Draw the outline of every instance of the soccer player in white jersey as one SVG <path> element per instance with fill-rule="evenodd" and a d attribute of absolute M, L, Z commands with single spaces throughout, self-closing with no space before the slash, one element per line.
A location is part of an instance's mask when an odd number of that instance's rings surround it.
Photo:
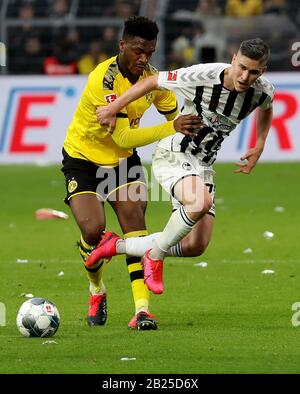
<path fill-rule="evenodd" d="M 198 256 L 205 250 L 210 240 L 214 219 L 215 209 L 213 201 L 215 186 L 213 180 L 214 173 L 212 166 L 223 141 L 239 123 L 253 111 L 257 110 L 257 133 L 256 146 L 248 150 L 240 160 L 244 161 L 236 164 L 240 167 L 234 172 L 249 174 L 257 162 L 263 151 L 272 120 L 272 107 L 274 88 L 270 82 L 262 76 L 266 69 L 269 56 L 269 47 L 263 40 L 256 38 L 242 42 L 238 51 L 233 57 L 231 64 L 219 63 L 200 64 L 172 71 L 161 72 L 157 75 L 149 77 L 136 84 L 114 102 L 97 110 L 98 120 L 113 130 L 115 123 L 115 115 L 130 102 L 155 89 L 169 89 L 185 98 L 181 114 L 198 114 L 203 119 L 203 127 L 194 138 L 177 133 L 159 141 L 154 154 L 152 165 L 154 173 L 163 188 L 172 195 L 174 210 L 166 226 L 162 232 L 143 237 L 124 240 L 112 233 L 106 233 L 86 263 L 93 264 L 97 259 L 123 253 L 143 256 L 144 280 L 149 289 L 154 293 L 159 294 L 163 292 L 163 260 L 166 255 L 174 255 L 174 248 L 179 256 Z"/>

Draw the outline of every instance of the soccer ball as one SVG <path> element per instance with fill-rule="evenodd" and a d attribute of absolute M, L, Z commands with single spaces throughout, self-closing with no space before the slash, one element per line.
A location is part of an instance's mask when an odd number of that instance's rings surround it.
<path fill-rule="evenodd" d="M 26 337 L 50 337 L 54 335 L 58 328 L 60 323 L 60 316 L 58 311 L 55 305 L 51 302 L 43 298 L 31 298 L 23 303 L 20 308 L 18 312 L 16 320 L 17 326 L 21 334 Z"/>

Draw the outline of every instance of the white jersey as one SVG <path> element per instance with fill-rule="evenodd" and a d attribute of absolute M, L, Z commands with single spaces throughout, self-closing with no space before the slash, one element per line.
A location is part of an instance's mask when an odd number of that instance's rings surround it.
<path fill-rule="evenodd" d="M 181 114 L 192 114 L 199 115 L 203 120 L 205 126 L 196 137 L 185 136 L 180 132 L 159 141 L 158 146 L 164 149 L 176 152 L 188 152 L 198 156 L 196 158 L 205 164 L 210 165 L 214 162 L 223 141 L 240 122 L 243 119 L 258 107 L 265 109 L 272 107 L 274 92 L 274 87 L 265 77 L 259 77 L 253 85 L 245 92 L 230 91 L 223 86 L 224 74 L 224 70 L 230 67 L 230 64 L 220 63 L 209 63 L 205 64 L 200 64 L 172 71 L 159 72 L 158 81 L 159 87 L 173 91 L 177 94 L 184 97 L 184 105 L 181 110 Z"/>

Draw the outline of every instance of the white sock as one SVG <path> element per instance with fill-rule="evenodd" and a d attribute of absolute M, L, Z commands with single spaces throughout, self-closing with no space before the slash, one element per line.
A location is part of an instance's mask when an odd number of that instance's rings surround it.
<path fill-rule="evenodd" d="M 162 233 L 158 232 L 147 236 L 139 237 L 133 237 L 119 240 L 116 245 L 117 254 L 126 254 L 134 256 L 142 257 L 148 249 L 152 249 L 155 245 L 156 241 Z M 182 248 L 180 243 L 173 246 L 167 251 L 166 256 L 181 257 L 183 256 Z"/>
<path fill-rule="evenodd" d="M 117 242 L 116 249 L 118 254 L 122 254 L 125 253 L 129 255 L 134 256 L 142 257 L 148 249 L 152 249 L 154 245 L 156 240 L 160 235 L 162 233 L 154 233 L 147 236 L 139 237 L 133 237 L 124 239 Z"/>
<path fill-rule="evenodd" d="M 132 238 L 130 238 L 126 239 L 122 238 L 118 240 L 116 244 L 116 253 L 119 254 L 130 254 L 125 250 L 127 250 L 126 246 L 127 240 L 128 240 L 132 239 Z M 133 238 L 134 239 L 138 239 L 140 237 L 133 237 Z M 132 255 L 137 256 L 139 256 L 140 255 L 134 254 Z"/>
<path fill-rule="evenodd" d="M 171 247 L 176 245 L 186 235 L 191 231 L 195 223 L 188 215 L 184 207 L 182 205 L 180 208 L 173 212 L 168 222 L 163 231 L 158 238 L 155 244 L 150 253 L 150 256 L 154 259 L 163 259 L 167 252 Z"/>

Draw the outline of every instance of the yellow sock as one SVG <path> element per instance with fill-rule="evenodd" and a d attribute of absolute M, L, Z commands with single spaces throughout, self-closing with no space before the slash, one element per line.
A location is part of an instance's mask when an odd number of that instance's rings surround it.
<path fill-rule="evenodd" d="M 135 309 L 136 313 L 143 311 L 148 311 L 150 295 L 149 291 L 146 285 L 144 284 L 143 269 L 141 262 L 141 257 L 131 256 L 126 256 L 127 267 L 130 277 L 133 297 L 135 305 Z M 124 234 L 124 238 L 126 238 L 149 235 L 148 234 L 147 230 L 142 230 L 138 231 L 131 232 Z"/>
<path fill-rule="evenodd" d="M 102 260 L 98 262 L 92 267 L 90 268 L 85 267 L 90 284 L 90 292 L 92 295 L 105 293 L 106 291 L 102 278 L 104 265 L 104 260 Z M 94 246 L 87 244 L 81 236 L 80 242 L 78 244 L 80 253 L 84 261 L 86 259 L 89 253 L 93 250 Z"/>
<path fill-rule="evenodd" d="M 91 271 L 91 269 L 87 269 L 87 274 L 90 284 L 90 293 L 93 295 L 98 294 L 102 294 L 106 293 L 106 289 L 102 280 L 103 271 L 104 267 L 104 262 L 102 261 L 96 270 L 97 271 Z"/>

